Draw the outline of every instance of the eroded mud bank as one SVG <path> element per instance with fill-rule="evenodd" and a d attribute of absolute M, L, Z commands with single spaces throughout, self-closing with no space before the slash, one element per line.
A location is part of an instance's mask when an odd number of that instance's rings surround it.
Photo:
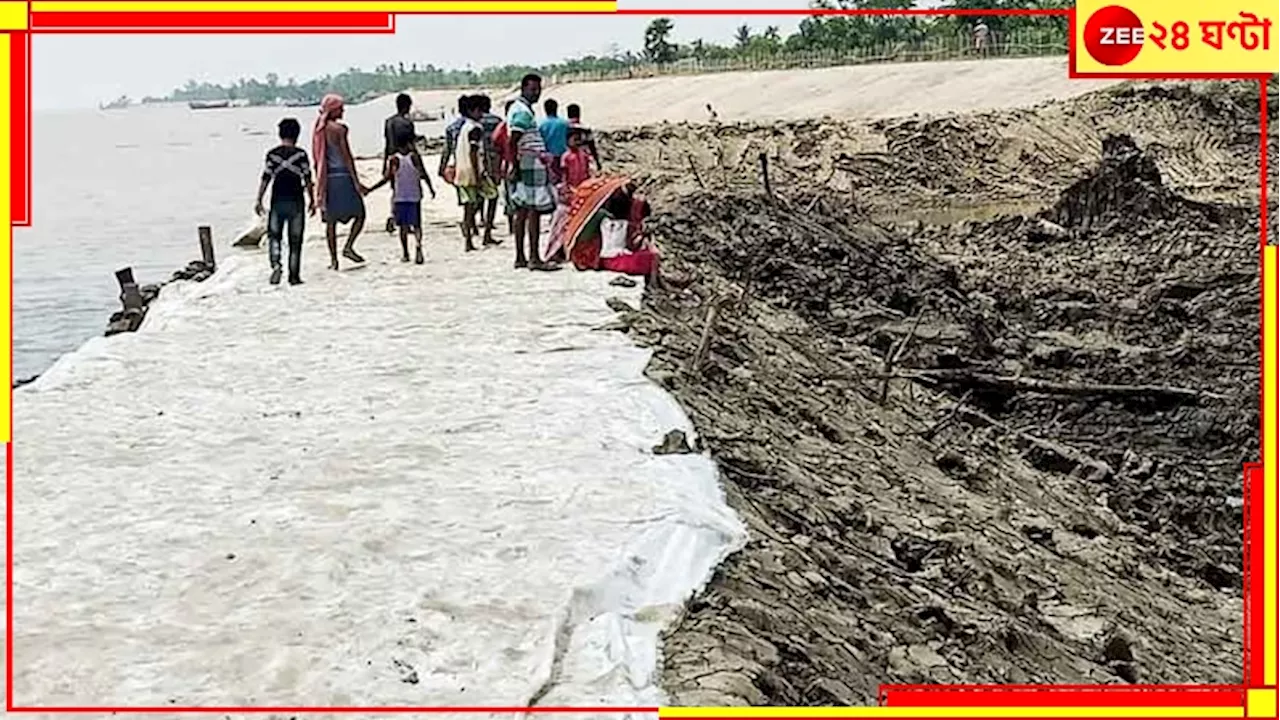
<path fill-rule="evenodd" d="M 854 124 L 825 121 L 764 127 L 669 126 L 610 134 L 605 143 L 614 164 L 639 176 L 657 201 L 653 231 L 676 269 L 694 278 L 688 289 L 653 294 L 624 320 L 635 341 L 657 350 L 648 372 L 680 399 L 721 467 L 728 497 L 753 530 L 750 546 L 727 562 L 665 640 L 665 686 L 676 703 L 824 704 L 873 702 L 881 682 L 1238 682 L 1241 671 L 1241 464 L 1258 457 L 1258 86 L 1126 86 L 1025 111 Z M 769 159 L 773 195 L 761 189 L 756 166 L 761 153 Z"/>

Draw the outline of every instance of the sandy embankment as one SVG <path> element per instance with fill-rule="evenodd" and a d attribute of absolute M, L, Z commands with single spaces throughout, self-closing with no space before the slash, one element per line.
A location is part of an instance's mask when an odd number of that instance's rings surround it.
<path fill-rule="evenodd" d="M 983 110 L 1027 106 L 1047 100 L 1066 98 L 1117 83 L 1109 80 L 1086 81 L 1068 79 L 1065 57 L 924 63 L 892 63 L 805 70 L 763 71 L 547 85 L 542 98 L 555 98 L 563 108 L 572 102 L 583 106 L 584 120 L 596 128 L 616 128 L 663 122 L 703 122 L 709 119 L 705 106 L 711 103 L 721 122 L 789 120 L 827 116 L 850 119 Z M 453 90 L 409 91 L 419 109 L 433 111 L 441 107 L 453 108 L 462 89 Z M 394 95 L 360 106 L 388 114 L 394 111 Z M 515 93 L 512 88 L 488 89 L 495 101 Z"/>
<path fill-rule="evenodd" d="M 241 254 L 221 247 L 222 267 L 208 282 L 167 286 L 138 333 L 92 340 L 15 395 L 15 690 L 21 705 L 392 705 L 656 704 L 656 635 L 680 602 L 739 540 L 737 519 L 722 505 L 711 461 L 702 455 L 657 456 L 649 450 L 669 429 L 688 426 L 675 403 L 641 375 L 649 355 L 616 333 L 592 330 L 614 317 L 603 301 L 616 294 L 638 303 L 637 291 L 609 287 L 606 274 L 513 272 L 510 246 L 465 257 L 453 226 L 454 197 L 444 194 L 428 208 L 428 265 L 401 264 L 397 242 L 376 232 L 364 239 L 367 267 L 330 273 L 322 240 L 308 239 L 304 287 L 269 287 L 264 253 Z M 382 192 L 368 200 L 375 221 L 384 214 L 388 197 Z"/>

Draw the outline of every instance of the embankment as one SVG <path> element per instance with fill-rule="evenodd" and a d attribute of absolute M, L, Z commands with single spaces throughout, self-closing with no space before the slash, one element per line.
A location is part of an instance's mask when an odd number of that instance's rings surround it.
<path fill-rule="evenodd" d="M 1065 57 L 1050 57 L 913 63 L 891 63 L 806 70 L 759 71 L 587 82 L 544 86 L 543 98 L 555 98 L 562 108 L 573 102 L 582 106 L 586 123 L 599 128 L 621 128 L 660 122 L 706 122 L 709 118 L 706 106 L 710 103 L 721 122 L 780 121 L 828 116 L 846 119 L 898 117 L 909 115 L 1022 107 L 1048 100 L 1073 97 L 1117 82 L 1069 80 Z M 408 91 L 421 110 L 454 109 L 460 93 L 487 92 L 498 102 L 517 93 L 518 88 L 457 89 Z M 389 95 L 359 107 L 359 111 L 394 113 L 394 96 Z"/>
<path fill-rule="evenodd" d="M 827 116 L 845 119 L 899 117 L 914 114 L 950 113 L 1026 106 L 1043 101 L 1074 96 L 1115 83 L 1111 81 L 1081 81 L 1068 79 L 1065 57 L 977 60 L 922 63 L 898 63 L 805 70 L 785 70 L 651 78 L 551 86 L 544 90 L 544 97 L 554 97 L 562 104 L 581 103 L 587 123 L 602 128 L 618 128 L 658 122 L 705 122 L 709 117 L 705 106 L 710 103 L 721 122 L 794 120 Z"/>
<path fill-rule="evenodd" d="M 677 404 L 641 376 L 649 354 L 601 327 L 615 316 L 603 300 L 614 294 L 638 304 L 637 291 L 611 288 L 605 274 L 512 272 L 510 248 L 465 255 L 454 226 L 455 198 L 444 194 L 426 207 L 428 264 L 401 263 L 396 241 L 373 232 L 360 244 L 368 265 L 329 272 L 323 239 L 313 229 L 306 242 L 302 287 L 270 286 L 264 249 L 250 255 L 221 247 L 217 272 L 203 282 L 166 284 L 137 332 L 92 339 L 14 395 L 14 688 L 19 705 L 104 705 L 652 705 L 660 702 L 655 675 L 658 632 L 744 533 L 717 488 L 714 466 L 704 455 L 651 452 L 672 428 L 692 431 Z M 385 192 L 367 198 L 375 218 L 388 201 Z"/>

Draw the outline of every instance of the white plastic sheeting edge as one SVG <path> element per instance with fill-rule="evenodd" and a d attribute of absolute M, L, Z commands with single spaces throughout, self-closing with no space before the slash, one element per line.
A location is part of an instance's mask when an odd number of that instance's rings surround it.
<path fill-rule="evenodd" d="M 91 340 L 15 395 L 15 698 L 19 705 L 563 705 L 657 705 L 663 700 L 657 682 L 658 633 L 722 560 L 745 542 L 745 529 L 723 500 L 712 460 L 702 455 L 654 456 L 649 449 L 671 428 L 693 431 L 676 402 L 641 375 L 649 356 L 618 333 L 595 329 L 613 317 L 603 300 L 613 294 L 638 302 L 638 291 L 608 287 L 608 274 L 512 272 L 509 248 L 464 256 L 456 235 L 428 226 L 429 265 L 401 264 L 393 241 L 378 233 L 365 241 L 367 268 L 329 273 L 322 242 L 308 241 L 304 287 L 269 287 L 264 253 L 229 256 L 208 282 L 167 286 L 138 333 Z M 452 202 L 441 201 L 428 212 L 452 214 Z"/>

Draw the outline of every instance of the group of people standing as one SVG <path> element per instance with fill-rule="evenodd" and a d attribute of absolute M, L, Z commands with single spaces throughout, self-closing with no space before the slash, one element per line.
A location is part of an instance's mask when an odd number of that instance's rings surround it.
<path fill-rule="evenodd" d="M 441 157 L 437 175 L 457 188 L 459 205 L 462 209 L 461 228 L 467 251 L 476 250 L 475 239 L 480 235 L 482 246 L 500 245 L 493 233 L 500 199 L 505 210 L 508 232 L 516 240 L 515 265 L 516 269 L 557 270 L 560 258 L 545 253 L 542 244 L 542 218 L 567 207 L 569 196 L 577 186 L 602 170 L 601 158 L 589 128 L 582 123 L 581 109 L 577 104 L 566 107 L 567 118 L 560 116 L 558 102 L 548 98 L 542 105 L 544 116 L 538 121 L 536 108 L 542 92 L 540 76 L 531 74 L 522 79 L 520 95 L 507 102 L 502 117 L 493 112 L 491 99 L 484 95 L 462 96 L 458 102 L 458 115 L 445 129 L 445 149 Z"/>
<path fill-rule="evenodd" d="M 459 225 L 467 251 L 502 244 L 494 235 L 498 201 L 504 204 L 508 230 L 515 240 L 515 268 L 553 271 L 569 260 L 578 269 L 607 269 L 657 280 L 658 255 L 641 231 L 649 206 L 629 178 L 604 176 L 600 154 L 577 105 L 568 105 L 564 119 L 555 100 L 545 100 L 541 121 L 536 110 L 542 91 L 542 79 L 534 73 L 523 77 L 519 95 L 506 104 L 504 116 L 495 115 L 488 95 L 466 95 L 458 100 L 458 115 L 445 129 L 445 147 L 435 174 L 455 188 L 462 215 Z M 424 184 L 434 199 L 435 189 L 418 151 L 409 95 L 397 97 L 397 113 L 385 122 L 383 179 L 370 187 L 361 183 L 350 147 L 341 96 L 325 96 L 313 129 L 312 158 L 297 144 L 301 125 L 291 118 L 280 122 L 280 145 L 268 152 L 258 194 L 257 211 L 263 215 L 262 201 L 269 186 L 273 189 L 269 212 L 265 210 L 273 285 L 281 280 L 281 242 L 286 230 L 289 241 L 289 283 L 298 285 L 304 218 L 304 192 L 312 215 L 320 208 L 333 270 L 339 269 L 337 225 L 352 224 L 340 255 L 357 264 L 365 261 L 354 248 L 367 217 L 363 197 L 389 182 L 393 188 L 388 231 L 399 229 L 403 262 L 410 262 L 409 235 L 416 240 L 416 263 L 423 264 L 421 214 Z M 544 240 L 542 227 L 545 216 L 551 216 L 551 231 Z M 308 160 L 315 162 L 314 183 Z"/>

